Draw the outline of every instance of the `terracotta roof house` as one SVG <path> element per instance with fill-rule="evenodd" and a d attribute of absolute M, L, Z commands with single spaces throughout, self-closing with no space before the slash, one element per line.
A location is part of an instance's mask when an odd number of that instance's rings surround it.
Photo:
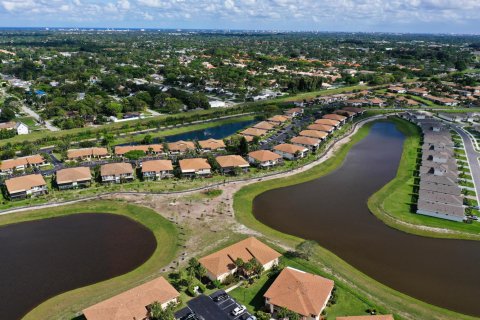
<path fill-rule="evenodd" d="M 410 95 L 411 94 L 418 96 L 423 96 L 423 97 L 428 95 L 428 91 L 425 89 L 419 88 L 415 88 L 407 91 Z"/>
<path fill-rule="evenodd" d="M 320 139 L 303 136 L 298 136 L 291 139 L 291 143 L 304 147 L 308 148 L 309 150 L 313 151 L 317 150 L 321 142 L 321 140 Z"/>
<path fill-rule="evenodd" d="M 179 165 L 181 170 L 182 175 L 187 176 L 210 176 L 211 174 L 211 167 L 207 160 L 202 158 L 193 158 L 189 159 L 184 159 L 179 161 Z"/>
<path fill-rule="evenodd" d="M 296 160 L 305 157 L 307 152 L 308 152 L 308 148 L 303 147 L 298 145 L 283 143 L 285 144 L 280 144 L 274 147 L 274 152 L 278 154 L 284 158 L 290 160 Z"/>
<path fill-rule="evenodd" d="M 239 168 L 243 170 L 243 171 L 247 171 L 250 165 L 249 164 L 245 159 L 238 155 L 228 155 L 224 156 L 220 156 L 216 157 L 216 160 L 219 165 L 221 169 L 222 173 L 227 173 L 234 172 L 235 168 Z"/>
<path fill-rule="evenodd" d="M 250 237 L 239 242 L 214 253 L 199 259 L 200 264 L 207 270 L 207 275 L 212 281 L 215 280 L 223 281 L 228 275 L 233 274 L 238 270 L 234 262 L 240 257 L 245 262 L 252 260 L 254 257 L 263 266 L 264 270 L 268 270 L 275 265 L 277 265 L 281 254 L 272 249 L 254 237 Z"/>
<path fill-rule="evenodd" d="M 240 136 L 245 138 L 248 143 L 249 141 L 249 143 L 253 141 L 254 137 L 252 136 L 244 135 L 240 135 Z"/>
<path fill-rule="evenodd" d="M 224 142 L 223 140 L 209 139 L 207 140 L 203 140 L 198 142 L 200 146 L 202 152 L 218 151 L 225 150 L 226 147 Z"/>
<path fill-rule="evenodd" d="M 144 161 L 142 164 L 142 170 L 141 168 L 143 178 L 147 180 L 157 180 L 173 176 L 173 166 L 171 160 L 151 160 L 149 161 Z"/>
<path fill-rule="evenodd" d="M 302 112 L 305 111 L 301 108 L 291 108 L 293 109 L 289 109 L 285 111 L 285 114 L 288 116 L 295 117 L 304 113 Z"/>
<path fill-rule="evenodd" d="M 187 152 L 189 150 L 195 150 L 196 148 L 195 144 L 191 141 L 184 141 L 180 140 L 180 141 L 169 143 L 168 144 L 169 152 L 172 154 L 179 154 Z"/>
<path fill-rule="evenodd" d="M 326 306 L 331 296 L 334 285 L 333 281 L 320 276 L 304 272 L 293 268 L 287 267 L 280 273 L 264 295 L 265 302 L 271 313 L 273 313 L 280 308 L 284 308 L 297 313 L 307 319 L 312 319 L 319 320 L 322 312 Z"/>
<path fill-rule="evenodd" d="M 398 93 L 402 94 L 407 92 L 407 90 L 405 88 L 397 86 L 392 86 L 387 89 L 389 92 Z"/>
<path fill-rule="evenodd" d="M 327 119 L 319 119 L 315 121 L 315 124 L 329 125 L 330 126 L 336 127 L 340 126 L 340 122 L 335 120 Z"/>
<path fill-rule="evenodd" d="M 300 136 L 304 136 L 308 137 L 315 138 L 322 140 L 326 138 L 328 135 L 328 133 L 324 131 L 310 130 L 304 130 L 299 133 Z"/>
<path fill-rule="evenodd" d="M 253 126 L 253 128 L 255 128 L 269 131 L 273 129 L 274 129 L 275 126 L 271 123 L 266 121 L 262 121 Z"/>
<path fill-rule="evenodd" d="M 273 152 L 268 150 L 259 150 L 251 152 L 248 155 L 248 159 L 249 163 L 257 165 L 260 167 L 264 168 L 271 167 L 277 165 L 282 157 L 276 153 Z"/>
<path fill-rule="evenodd" d="M 161 144 L 152 144 L 150 145 L 143 145 L 121 146 L 116 146 L 115 149 L 115 154 L 119 156 L 124 156 L 127 152 L 134 151 L 142 151 L 146 153 L 144 154 L 162 154 L 163 152 L 163 145 Z"/>
<path fill-rule="evenodd" d="M 132 165 L 129 163 L 110 163 L 101 166 L 100 171 L 102 182 L 107 183 L 121 183 L 125 181 L 134 179 L 134 173 Z"/>
<path fill-rule="evenodd" d="M 93 147 L 91 148 L 75 149 L 71 149 L 67 151 L 67 160 L 87 160 L 97 158 L 95 159 L 101 158 L 105 158 L 109 157 L 108 149 L 104 148 L 98 147 Z"/>
<path fill-rule="evenodd" d="M 327 114 L 322 117 L 323 119 L 327 119 L 339 121 L 341 124 L 345 123 L 345 122 L 347 119 L 347 117 L 335 114 Z"/>
<path fill-rule="evenodd" d="M 288 117 L 280 115 L 275 115 L 275 116 L 268 118 L 267 121 L 276 124 L 274 125 L 279 125 L 288 121 L 289 119 Z"/>
<path fill-rule="evenodd" d="M 248 128 L 240 132 L 241 134 L 245 136 L 260 137 L 265 135 L 269 132 L 266 130 L 255 128 Z"/>
<path fill-rule="evenodd" d="M 12 159 L 4 160 L 0 162 L 0 173 L 11 173 L 15 170 L 22 171 L 29 167 L 38 167 L 43 166 L 49 164 L 45 160 L 41 155 L 31 155 L 33 156 L 28 156 Z"/>
<path fill-rule="evenodd" d="M 5 185 L 10 199 L 20 199 L 25 198 L 28 196 L 34 196 L 43 194 L 47 193 L 47 186 L 45 181 L 42 175 L 38 174 L 30 174 L 32 175 L 27 175 L 13 178 L 5 180 Z"/>
<path fill-rule="evenodd" d="M 58 188 L 62 190 L 65 189 L 71 189 L 81 187 L 86 187 L 90 185 L 92 177 L 91 172 L 89 167 L 77 167 L 75 168 L 69 168 L 58 170 L 56 173 L 56 181 Z"/>
<path fill-rule="evenodd" d="M 357 115 L 360 115 L 364 113 L 365 111 L 364 109 L 355 107 L 345 107 L 340 110 L 342 110 L 346 111 L 353 112 Z"/>
<path fill-rule="evenodd" d="M 177 304 L 180 295 L 175 288 L 162 277 L 160 277 L 131 289 L 120 294 L 89 307 L 83 310 L 83 314 L 87 320 L 143 320 L 148 318 L 149 306 L 158 301 L 164 309 L 170 304 Z"/>
<path fill-rule="evenodd" d="M 362 316 L 353 316 L 337 317 L 336 320 L 394 320 L 393 315 L 366 315 Z"/>
<path fill-rule="evenodd" d="M 385 105 L 385 102 L 381 99 L 377 98 L 373 98 L 369 100 L 369 104 L 374 106 L 378 106 L 381 107 Z"/>
<path fill-rule="evenodd" d="M 307 127 L 308 131 L 309 130 L 323 131 L 329 133 L 333 132 L 335 129 L 335 127 L 327 125 L 321 124 L 312 124 Z"/>

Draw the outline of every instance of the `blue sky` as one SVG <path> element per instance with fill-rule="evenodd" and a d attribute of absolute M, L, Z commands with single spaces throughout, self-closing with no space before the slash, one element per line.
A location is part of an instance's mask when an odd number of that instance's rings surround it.
<path fill-rule="evenodd" d="M 164 28 L 197 28 L 220 29 L 336 31 L 366 31 L 426 33 L 480 33 L 480 0 L 109 0 L 105 1 L 95 0 L 0 0 L 0 27 L 117 27 Z"/>

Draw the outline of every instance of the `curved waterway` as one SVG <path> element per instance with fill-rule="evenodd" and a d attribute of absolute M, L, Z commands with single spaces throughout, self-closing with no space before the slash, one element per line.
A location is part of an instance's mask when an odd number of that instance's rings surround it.
<path fill-rule="evenodd" d="M 27 222 L 0 227 L 0 319 L 19 319 L 42 302 L 61 293 L 111 278 L 129 272 L 145 262 L 153 253 L 157 244 L 154 234 L 142 225 L 126 217 L 112 214 L 92 214 L 78 214 L 50 219 Z"/>
<path fill-rule="evenodd" d="M 404 136 L 391 122 L 378 122 L 373 125 L 368 136 L 351 149 L 343 165 L 326 176 L 301 184 L 269 191 L 258 196 L 254 201 L 254 214 L 258 220 L 271 227 L 286 233 L 314 240 L 343 259 L 356 268 L 382 283 L 401 292 L 429 303 L 465 314 L 480 316 L 480 242 L 429 238 L 407 234 L 387 226 L 369 212 L 367 201 L 370 196 L 395 177 L 403 149 Z"/>

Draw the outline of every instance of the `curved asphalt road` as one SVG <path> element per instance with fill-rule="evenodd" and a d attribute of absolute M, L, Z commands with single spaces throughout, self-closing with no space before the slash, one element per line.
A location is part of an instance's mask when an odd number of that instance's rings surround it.
<path fill-rule="evenodd" d="M 474 182 L 477 196 L 477 201 L 479 200 L 480 192 L 480 164 L 478 159 L 480 158 L 480 153 L 475 150 L 473 142 L 470 136 L 464 130 L 464 129 L 459 127 L 455 125 L 451 125 L 455 130 L 461 137 L 464 143 L 466 154 L 469 164 L 471 170 L 471 174 Z"/>

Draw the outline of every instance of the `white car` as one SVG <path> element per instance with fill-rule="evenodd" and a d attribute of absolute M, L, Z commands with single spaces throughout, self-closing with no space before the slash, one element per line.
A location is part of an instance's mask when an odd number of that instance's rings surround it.
<path fill-rule="evenodd" d="M 246 311 L 246 307 L 242 305 L 240 306 L 239 306 L 232 310 L 232 315 L 237 316 L 241 314 L 245 311 Z"/>

